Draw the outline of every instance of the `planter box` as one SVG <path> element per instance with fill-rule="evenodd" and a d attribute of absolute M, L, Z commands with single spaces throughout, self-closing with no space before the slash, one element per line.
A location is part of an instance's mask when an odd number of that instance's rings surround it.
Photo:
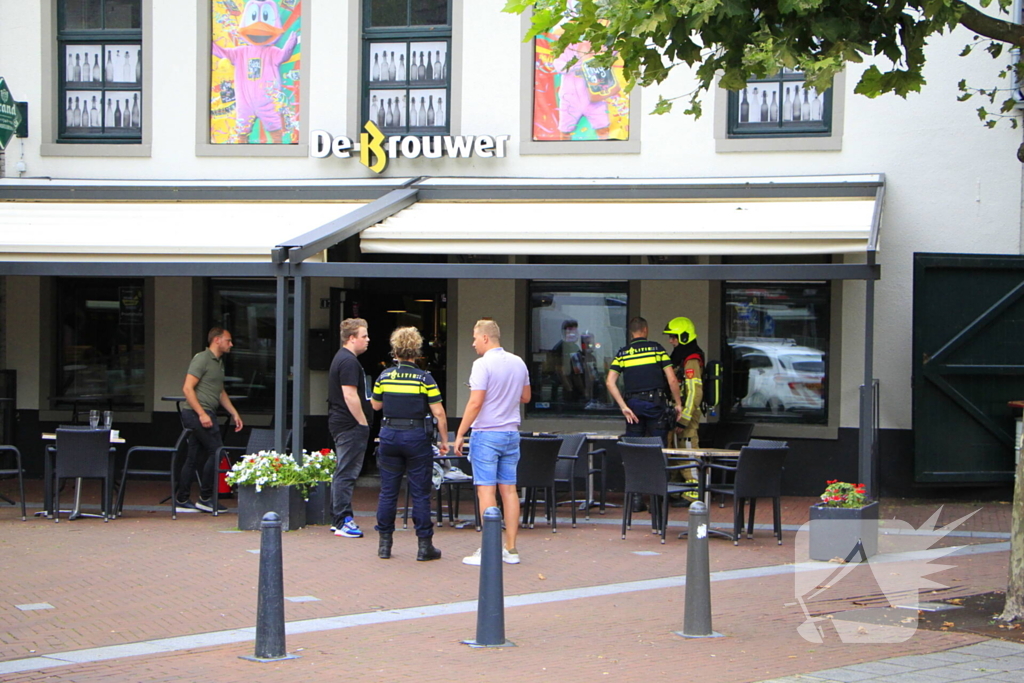
<path fill-rule="evenodd" d="M 309 497 L 306 503 L 306 524 L 311 525 L 330 525 L 333 520 L 332 491 L 330 482 L 320 482 L 309 489 Z"/>
<path fill-rule="evenodd" d="M 877 554 L 879 517 L 879 502 L 875 501 L 861 508 L 844 508 L 826 507 L 821 504 L 810 506 L 809 557 L 814 560 L 829 561 L 836 557 L 846 559 L 860 540 L 868 557 Z M 856 561 L 861 561 L 858 554 Z"/>
<path fill-rule="evenodd" d="M 263 487 L 261 491 L 257 492 L 254 485 L 239 485 L 238 490 L 238 527 L 243 530 L 259 530 L 263 516 L 268 512 L 274 511 L 281 517 L 282 529 L 286 531 L 299 529 L 306 525 L 306 502 L 297 488 L 289 486 L 285 487 Z"/>

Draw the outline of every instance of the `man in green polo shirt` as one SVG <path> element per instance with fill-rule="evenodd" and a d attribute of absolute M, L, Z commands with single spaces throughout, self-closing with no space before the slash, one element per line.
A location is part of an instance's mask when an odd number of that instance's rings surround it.
<path fill-rule="evenodd" d="M 220 327 L 213 327 L 208 334 L 208 348 L 194 356 L 189 366 L 182 389 L 188 406 L 182 409 L 181 418 L 183 426 L 192 430 L 189 442 L 187 456 L 181 470 L 176 497 L 176 507 L 192 508 L 207 512 L 213 512 L 212 496 L 216 469 L 216 452 L 223 445 L 220 431 L 215 418 L 218 405 L 223 406 L 233 420 L 236 432 L 243 428 L 243 422 L 224 389 L 223 355 L 231 352 L 233 345 L 231 333 Z M 197 504 L 190 501 L 192 482 L 199 474 L 200 494 Z M 220 505 L 220 511 L 227 509 Z"/>

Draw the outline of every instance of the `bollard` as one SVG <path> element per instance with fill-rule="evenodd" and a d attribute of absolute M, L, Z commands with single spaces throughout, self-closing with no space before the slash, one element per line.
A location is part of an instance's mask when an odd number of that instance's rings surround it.
<path fill-rule="evenodd" d="M 694 501 L 689 508 L 687 560 L 683 630 L 675 634 L 689 638 L 699 638 L 720 637 L 723 635 L 713 631 L 712 626 L 708 541 L 708 531 L 709 513 L 707 507 L 702 501 Z"/>
<path fill-rule="evenodd" d="M 282 547 L 282 525 L 280 517 L 274 512 L 267 512 L 261 521 L 260 564 L 259 569 L 257 619 L 254 656 L 241 656 L 242 659 L 260 662 L 267 662 L 298 658 L 296 655 L 288 655 L 286 650 L 285 635 Z"/>
<path fill-rule="evenodd" d="M 503 573 L 501 514 L 497 507 L 492 506 L 485 511 L 483 517 L 483 536 L 481 548 L 481 557 L 476 639 L 461 641 L 473 648 L 489 647 L 514 647 L 514 643 L 505 640 L 504 615 Z"/>

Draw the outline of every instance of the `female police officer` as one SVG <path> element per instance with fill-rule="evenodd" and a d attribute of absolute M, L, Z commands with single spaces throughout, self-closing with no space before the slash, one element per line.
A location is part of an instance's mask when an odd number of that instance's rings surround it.
<path fill-rule="evenodd" d="M 430 514 L 430 493 L 433 458 L 431 441 L 433 425 L 427 413 L 436 417 L 440 439 L 439 450 L 442 455 L 448 452 L 446 416 L 438 387 L 430 374 L 415 365 L 415 360 L 420 354 L 423 341 L 416 327 L 400 327 L 393 332 L 390 339 L 395 364 L 382 372 L 374 386 L 371 403 L 375 410 L 383 410 L 383 420 L 378 451 L 378 463 L 381 479 L 376 528 L 379 534 L 378 557 L 389 560 L 391 553 L 398 495 L 403 473 L 407 470 L 413 508 L 412 514 L 418 541 L 417 561 L 439 560 L 442 552 L 432 545 L 433 527 Z"/>

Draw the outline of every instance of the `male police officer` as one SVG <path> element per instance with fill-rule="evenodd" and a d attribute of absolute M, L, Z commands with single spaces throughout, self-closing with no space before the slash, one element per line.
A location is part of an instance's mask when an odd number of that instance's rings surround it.
<path fill-rule="evenodd" d="M 659 436 L 664 442 L 667 431 L 666 414 L 669 410 L 666 394 L 670 392 L 675 406 L 674 411 L 677 418 L 681 403 L 679 386 L 668 355 L 661 345 L 647 339 L 648 323 L 643 317 L 635 317 L 629 321 L 628 330 L 631 338 L 629 344 L 618 351 L 611 365 L 606 382 L 609 394 L 619 407 L 627 421 L 626 434 L 630 436 Z M 625 391 L 623 395 L 618 389 L 617 380 L 622 373 Z"/>

